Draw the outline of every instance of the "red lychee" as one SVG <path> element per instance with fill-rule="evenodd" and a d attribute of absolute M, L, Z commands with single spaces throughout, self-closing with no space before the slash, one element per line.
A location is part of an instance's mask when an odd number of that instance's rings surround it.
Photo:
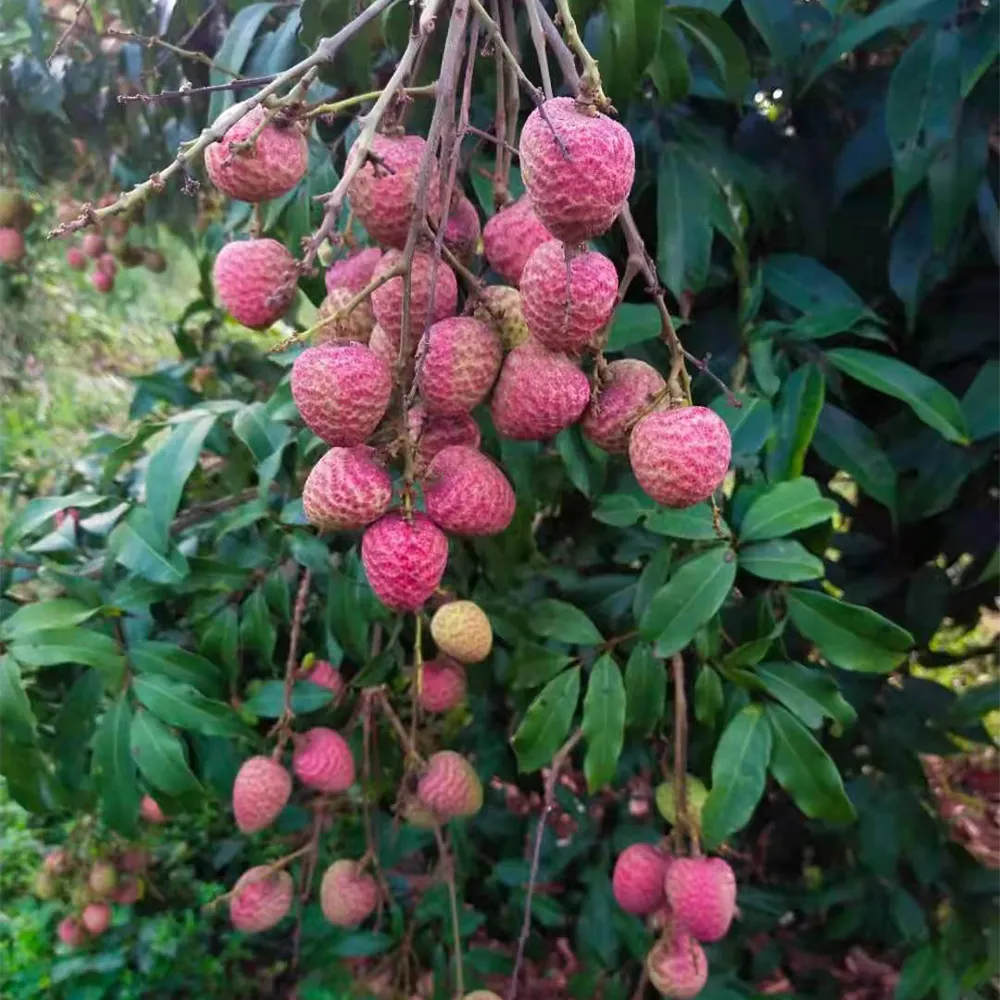
<path fill-rule="evenodd" d="M 467 535 L 493 535 L 505 530 L 512 520 L 516 505 L 515 493 L 503 472 L 485 455 L 472 447 L 456 445 L 443 448 L 430 463 L 424 482 L 425 504 L 428 516 L 445 531 Z"/>
<path fill-rule="evenodd" d="M 423 402 L 431 413 L 450 416 L 468 412 L 486 397 L 497 378 L 503 355 L 500 340 L 488 326 L 472 317 L 452 317 L 433 324 L 429 329 L 422 344 L 418 372 L 418 381 Z"/>
<path fill-rule="evenodd" d="M 457 282 L 453 271 L 444 261 L 438 261 L 435 269 L 432 254 L 418 250 L 414 255 L 411 272 L 411 294 L 409 318 L 410 342 L 415 345 L 423 334 L 426 325 L 454 315 L 457 305 Z M 372 304 L 377 322 L 398 345 L 402 329 L 404 284 L 401 275 L 387 281 L 372 293 Z M 391 249 L 383 257 L 376 269 L 375 276 L 385 274 L 399 262 L 402 253 Z M 431 270 L 435 270 L 433 313 L 431 313 Z"/>
<path fill-rule="evenodd" d="M 332 863 L 324 873 L 320 889 L 321 909 L 326 919 L 335 926 L 348 927 L 356 926 L 366 919 L 375 909 L 378 901 L 378 887 L 373 877 L 363 873 L 357 861 L 341 859 Z"/>
<path fill-rule="evenodd" d="M 638 413 L 665 388 L 665 380 L 651 365 L 636 359 L 621 359 L 613 362 L 608 366 L 606 379 L 585 412 L 581 424 L 583 434 L 604 450 L 613 453 L 627 453 L 632 423 Z"/>
<path fill-rule="evenodd" d="M 81 241 L 81 249 L 85 256 L 92 259 L 97 259 L 106 251 L 106 243 L 104 237 L 99 233 L 93 232 L 89 232 L 84 234 Z"/>
<path fill-rule="evenodd" d="M 461 817 L 471 817 L 479 811 L 483 802 L 483 791 L 481 782 L 473 767 L 464 757 L 452 751 L 441 751 L 431 756 L 425 770 L 418 783 L 417 794 L 419 801 L 443 821 Z"/>
<path fill-rule="evenodd" d="M 110 924 L 112 914 L 110 906 L 105 903 L 91 903 L 83 909 L 81 917 L 82 924 L 88 933 L 95 936 L 102 934 Z"/>
<path fill-rule="evenodd" d="M 150 795 L 144 795 L 140 805 L 140 816 L 147 822 L 155 824 L 161 824 L 166 823 L 167 819 L 158 803 Z"/>
<path fill-rule="evenodd" d="M 23 258 L 25 251 L 25 246 L 23 236 L 18 230 L 11 228 L 0 228 L 0 263 L 15 264 Z"/>
<path fill-rule="evenodd" d="M 365 300 L 356 305 L 350 312 L 345 312 L 353 298 L 353 293 L 345 288 L 338 288 L 329 292 L 318 307 L 318 319 L 321 324 L 315 331 L 315 343 L 368 343 L 375 324 L 374 314 L 370 300 Z"/>
<path fill-rule="evenodd" d="M 368 528 L 362 538 L 362 559 L 368 581 L 379 600 L 389 608 L 399 611 L 417 611 L 434 592 L 440 583 L 448 559 L 448 541 L 443 532 L 424 514 L 415 511 L 408 519 L 398 512 L 385 515 Z"/>
<path fill-rule="evenodd" d="M 315 662 L 303 675 L 304 679 L 332 692 L 333 696 L 332 704 L 337 704 L 343 696 L 345 688 L 345 682 L 340 671 L 327 661 L 320 660 Z"/>
<path fill-rule="evenodd" d="M 90 274 L 90 280 L 93 287 L 99 292 L 103 294 L 109 293 L 113 290 L 115 282 L 115 275 L 98 267 Z"/>
<path fill-rule="evenodd" d="M 444 245 L 463 261 L 469 261 L 476 254 L 481 236 L 481 226 L 479 216 L 473 203 L 464 195 L 459 195 L 453 202 L 453 206 L 448 216 L 444 233 Z"/>
<path fill-rule="evenodd" d="M 57 930 L 57 934 L 60 941 L 67 946 L 71 948 L 76 948 L 82 945 L 86 940 L 86 931 L 79 921 L 72 917 L 66 917 L 59 922 Z"/>
<path fill-rule="evenodd" d="M 715 942 L 724 937 L 728 931 L 735 913 L 737 885 L 734 872 L 727 862 L 718 857 L 673 859 L 665 878 L 666 896 L 674 918 L 701 942 Z"/>
<path fill-rule="evenodd" d="M 113 254 L 109 253 L 104 253 L 97 258 L 96 264 L 96 268 L 114 278 L 117 272 L 118 266 L 117 262 Z"/>
<path fill-rule="evenodd" d="M 612 878 L 613 891 L 617 904 L 628 913 L 643 916 L 653 913 L 665 904 L 664 878 L 671 860 L 660 850 L 651 844 L 641 843 L 629 846 L 617 857 Z"/>
<path fill-rule="evenodd" d="M 293 901 L 294 887 L 292 876 L 285 870 L 270 871 L 267 865 L 252 867 L 242 875 L 235 884 L 229 903 L 231 921 L 236 928 L 248 933 L 255 933 L 268 930 L 280 922 L 289 912 Z"/>
<path fill-rule="evenodd" d="M 315 727 L 296 737 L 292 763 L 294 774 L 302 784 L 324 793 L 334 793 L 346 791 L 353 783 L 355 778 L 355 765 L 350 747 L 345 739 L 334 730 L 323 727 Z"/>
<path fill-rule="evenodd" d="M 465 700 L 466 688 L 466 676 L 464 667 L 459 663 L 446 656 L 442 656 L 423 664 L 418 673 L 418 701 L 426 711 L 435 713 L 446 712 L 459 705 Z"/>
<path fill-rule="evenodd" d="M 73 246 L 68 248 L 66 252 L 66 260 L 67 264 L 72 270 L 79 271 L 85 271 L 87 264 L 87 258 L 80 247 Z"/>
<path fill-rule="evenodd" d="M 271 825 L 285 807 L 291 794 L 292 783 L 290 775 L 281 764 L 269 757 L 259 755 L 250 758 L 241 765 L 234 782 L 232 795 L 234 816 L 238 827 L 243 833 L 254 833 Z"/>
<path fill-rule="evenodd" d="M 467 413 L 449 416 L 428 415 L 425 407 L 420 403 L 409 409 L 407 416 L 409 432 L 416 445 L 418 462 L 421 467 L 426 467 L 436 454 L 449 445 L 464 445 L 478 449 L 481 439 L 481 433 L 475 420 Z"/>
<path fill-rule="evenodd" d="M 529 196 L 525 195 L 497 213 L 488 220 L 483 232 L 484 253 L 492 269 L 504 279 L 516 285 L 521 281 L 523 270 L 528 259 L 539 246 L 552 240 L 553 236 L 536 216 Z"/>
<path fill-rule="evenodd" d="M 131 877 L 122 881 L 112 897 L 115 902 L 121 905 L 132 905 L 138 901 L 142 895 L 142 885 L 141 880 L 135 877 Z"/>
<path fill-rule="evenodd" d="M 282 244 L 272 239 L 251 239 L 228 243 L 217 255 L 213 269 L 213 281 L 216 293 L 225 309 L 239 322 L 252 329 L 263 329 L 271 325 L 287 311 L 295 297 L 296 283 L 295 261 Z"/>
<path fill-rule="evenodd" d="M 647 955 L 646 966 L 651 984 L 662 996 L 676 1000 L 690 1000 L 699 994 L 707 982 L 708 966 L 706 957 L 700 944 L 687 933 L 678 929 L 656 943 Z"/>
<path fill-rule="evenodd" d="M 306 481 L 302 496 L 305 515 L 312 524 L 321 530 L 355 530 L 374 521 L 387 510 L 392 497 L 392 480 L 385 468 L 378 462 L 374 450 L 361 445 L 350 448 L 335 447 L 329 450 L 312 469 Z"/>
<path fill-rule="evenodd" d="M 400 345 L 399 336 L 391 336 L 377 322 L 371 333 L 368 343 L 369 349 L 385 362 L 393 374 L 399 359 Z M 413 363 L 416 352 L 417 343 L 412 340 L 408 342 L 409 356 L 406 367 L 409 377 L 413 372 Z"/>
<path fill-rule="evenodd" d="M 345 289 L 353 295 L 358 293 L 368 285 L 372 279 L 375 269 L 382 257 L 382 251 L 377 248 L 366 248 L 343 259 L 335 261 L 325 273 L 325 283 L 328 294 L 339 288 Z"/>
<path fill-rule="evenodd" d="M 125 850 L 121 856 L 120 863 L 121 868 L 126 872 L 133 874 L 141 873 L 146 871 L 150 863 L 150 854 L 147 850 L 137 847 L 132 847 Z"/>

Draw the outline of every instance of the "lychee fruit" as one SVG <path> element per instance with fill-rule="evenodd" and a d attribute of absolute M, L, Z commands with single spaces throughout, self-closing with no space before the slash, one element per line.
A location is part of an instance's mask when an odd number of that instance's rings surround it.
<path fill-rule="evenodd" d="M 612 876 L 612 886 L 615 899 L 619 906 L 628 913 L 643 916 L 653 913 L 665 904 L 664 879 L 670 863 L 668 856 L 652 844 L 639 843 L 628 847 L 617 857 Z"/>
<path fill-rule="evenodd" d="M 46 871 L 56 875 L 61 875 L 68 871 L 71 866 L 71 860 L 69 854 L 64 850 L 59 847 L 48 852 L 43 861 L 43 866 Z"/>
<path fill-rule="evenodd" d="M 464 413 L 450 416 L 428 415 L 425 405 L 417 404 L 408 411 L 407 418 L 410 435 L 416 446 L 419 467 L 423 468 L 444 448 L 450 445 L 465 445 L 477 449 L 481 440 L 481 433 L 477 423 L 468 413 Z"/>
<path fill-rule="evenodd" d="M 30 222 L 34 214 L 31 205 L 18 189 L 12 188 L 0 188 L 0 227 L 7 228 L 21 229 Z"/>
<path fill-rule="evenodd" d="M 88 875 L 88 886 L 93 893 L 100 897 L 107 897 L 113 892 L 117 884 L 117 873 L 114 865 L 107 861 L 98 860 L 94 863 Z"/>
<path fill-rule="evenodd" d="M 487 324 L 498 335 L 505 351 L 509 351 L 530 339 L 530 331 L 524 316 L 521 295 L 518 290 L 505 285 L 496 285 L 483 288 L 473 310 L 474 317 Z"/>
<path fill-rule="evenodd" d="M 87 258 L 83 251 L 80 247 L 73 246 L 68 248 L 66 252 L 66 260 L 67 264 L 72 270 L 79 271 L 84 271 L 87 266 Z"/>
<path fill-rule="evenodd" d="M 605 451 L 612 453 L 627 453 L 630 432 L 635 418 L 666 386 L 664 379 L 652 366 L 638 359 L 620 359 L 608 365 L 606 379 L 585 412 L 581 424 L 583 434 Z"/>
<path fill-rule="evenodd" d="M 440 585 L 448 557 L 448 542 L 446 536 L 425 514 L 414 512 L 408 519 L 401 513 L 386 514 L 367 529 L 362 538 L 362 560 L 368 581 L 379 600 L 388 608 L 399 611 L 417 611 Z"/>
<path fill-rule="evenodd" d="M 375 134 L 370 149 L 373 158 L 368 158 L 351 182 L 348 189 L 351 206 L 359 220 L 374 240 L 388 247 L 402 248 L 405 244 L 414 211 L 420 163 L 426 148 L 426 141 L 421 137 L 413 135 L 392 136 Z M 439 219 L 441 211 L 438 170 L 433 165 L 426 195 L 427 214 L 434 223 Z M 355 153 L 353 146 L 348 161 Z"/>
<path fill-rule="evenodd" d="M 442 605 L 433 615 L 430 625 L 432 638 L 441 652 L 465 664 L 480 663 L 490 654 L 493 642 L 493 635 L 490 622 L 484 611 L 474 601 L 460 600 Z"/>
<path fill-rule="evenodd" d="M 443 238 L 444 244 L 460 261 L 467 262 L 473 258 L 477 252 L 481 236 L 481 226 L 478 212 L 468 197 L 460 195 L 454 202 L 446 221 Z"/>
<path fill-rule="evenodd" d="M 460 663 L 445 656 L 441 656 L 433 660 L 425 662 L 418 670 L 418 689 L 417 696 L 419 703 L 426 711 L 434 713 L 446 712 L 459 705 L 465 700 L 466 690 L 466 677 L 464 668 Z"/>
<path fill-rule="evenodd" d="M 462 1000 L 502 1000 L 502 998 L 497 994 L 489 990 L 475 990 L 463 996 Z"/>
<path fill-rule="evenodd" d="M 140 805 L 140 816 L 147 822 L 155 824 L 162 824 L 166 822 L 167 818 L 158 803 L 149 795 L 144 795 Z"/>
<path fill-rule="evenodd" d="M 388 365 L 367 347 L 359 344 L 322 344 L 305 350 L 295 360 L 291 376 L 292 394 L 303 420 L 312 431 L 329 444 L 336 446 L 351 446 L 363 443 L 375 429 L 386 411 L 392 390 L 392 376 Z"/>
<path fill-rule="evenodd" d="M 115 275 L 97 266 L 90 276 L 90 281 L 95 290 L 103 294 L 109 293 L 113 290 L 115 282 Z"/>
<path fill-rule="evenodd" d="M 213 184 L 230 197 L 246 202 L 257 203 L 274 199 L 292 190 L 305 175 L 308 165 L 308 147 L 302 126 L 295 122 L 287 126 L 280 126 L 271 121 L 263 127 L 252 148 L 239 151 L 232 149 L 235 144 L 247 141 L 265 119 L 267 113 L 263 107 L 257 106 L 229 128 L 222 140 L 212 144 L 205 150 L 204 159 L 207 172 Z"/>
<path fill-rule="evenodd" d="M 291 794 L 292 781 L 288 772 L 280 763 L 265 755 L 257 755 L 246 760 L 241 766 L 234 781 L 232 795 L 234 816 L 238 827 L 243 833 L 253 833 L 270 826 L 283 810 Z"/>
<path fill-rule="evenodd" d="M 56 895 L 57 887 L 57 881 L 53 873 L 43 868 L 36 873 L 33 886 L 35 895 L 42 900 L 51 900 Z"/>
<path fill-rule="evenodd" d="M 86 931 L 80 922 L 72 917 L 66 917 L 59 922 L 57 929 L 57 936 L 62 943 L 71 948 L 76 948 L 82 945 L 86 940 Z"/>
<path fill-rule="evenodd" d="M 617 297 L 618 280 L 614 264 L 602 254 L 590 251 L 570 252 L 562 243 L 553 240 L 539 246 L 527 261 L 522 274 L 520 289 L 524 317 L 532 334 L 548 349 L 574 353 L 586 348 L 611 317 Z"/>
<path fill-rule="evenodd" d="M 120 866 L 124 871 L 134 874 L 145 872 L 149 866 L 150 862 L 150 855 L 148 851 L 141 848 L 133 847 L 125 850 L 120 859 Z"/>
<path fill-rule="evenodd" d="M 355 343 L 367 344 L 376 322 L 370 300 L 363 300 L 348 313 L 344 312 L 355 294 L 345 288 L 336 288 L 328 293 L 318 308 L 318 324 L 315 333 L 315 339 L 317 343 L 331 342 L 336 343 Z"/>
<path fill-rule="evenodd" d="M 426 333 L 419 364 L 418 382 L 424 403 L 431 413 L 449 416 L 468 412 L 486 397 L 497 378 L 503 357 L 500 340 L 487 325 L 471 317 L 452 317 L 433 324 Z"/>
<path fill-rule="evenodd" d="M 292 876 L 285 870 L 271 871 L 267 865 L 252 867 L 240 877 L 233 888 L 229 903 L 231 921 L 236 928 L 248 933 L 255 933 L 265 931 L 275 926 L 288 914 L 293 901 L 294 887 Z"/>
<path fill-rule="evenodd" d="M 674 858 L 665 876 L 666 897 L 673 915 L 700 942 L 715 942 L 724 937 L 728 931 L 735 913 L 737 886 L 734 872 L 726 861 L 718 857 L 706 858 Z"/>
<path fill-rule="evenodd" d="M 418 250 L 413 257 L 411 272 L 411 291 L 409 317 L 410 343 L 418 342 L 429 322 L 433 323 L 454 315 L 457 305 L 457 283 L 453 270 L 443 261 L 438 261 L 435 269 L 432 254 Z M 402 275 L 387 281 L 372 293 L 372 304 L 377 322 L 398 344 L 402 330 L 404 285 Z M 383 275 L 399 262 L 401 251 L 391 250 L 384 255 L 375 271 L 375 276 Z M 433 314 L 431 312 L 431 272 L 435 270 Z"/>
<path fill-rule="evenodd" d="M 336 793 L 346 791 L 355 781 L 355 765 L 350 747 L 345 739 L 334 730 L 323 727 L 315 727 L 295 738 L 295 749 L 293 754 L 292 767 L 297 779 L 304 785 L 324 793 Z"/>
<path fill-rule="evenodd" d="M 326 919 L 335 926 L 352 927 L 361 923 L 375 910 L 378 900 L 378 887 L 374 878 L 362 872 L 360 865 L 355 860 L 341 859 L 332 863 L 323 874 L 320 890 L 321 909 Z"/>
<path fill-rule="evenodd" d="M 239 322 L 252 329 L 263 329 L 271 325 L 287 311 L 295 297 L 296 283 L 295 261 L 282 244 L 272 239 L 250 239 L 233 242 L 224 246 L 217 256 L 213 268 L 213 281 L 216 292 L 225 309 Z"/>
<path fill-rule="evenodd" d="M 0 262 L 7 264 L 15 264 L 23 258 L 25 251 L 24 238 L 18 230 L 11 228 L 0 228 Z"/>
<path fill-rule="evenodd" d="M 516 499 L 513 489 L 503 472 L 482 452 L 468 446 L 456 445 L 443 448 L 430 463 L 424 481 L 424 495 L 427 514 L 444 531 L 466 535 L 493 535 L 505 530 L 512 520 L 516 506 Z"/>
<path fill-rule="evenodd" d="M 571 97 L 557 97 L 549 100 L 530 114 L 522 130 L 519 147 L 522 176 L 536 215 L 553 236 L 573 246 L 603 234 L 611 225 L 626 203 L 635 175 L 635 151 L 632 138 L 624 127 L 605 115 L 582 107 Z"/>
<path fill-rule="evenodd" d="M 142 896 L 142 880 L 136 877 L 131 877 L 121 882 L 112 897 L 115 902 L 121 905 L 132 905 L 138 901 Z"/>
<path fill-rule="evenodd" d="M 317 660 L 303 675 L 304 679 L 333 693 L 332 705 L 338 703 L 342 697 L 345 689 L 345 683 L 341 672 L 327 661 Z"/>
<path fill-rule="evenodd" d="M 96 268 L 114 278 L 117 272 L 118 266 L 117 262 L 113 254 L 109 253 L 104 253 L 97 258 L 96 264 Z"/>
<path fill-rule="evenodd" d="M 105 903 L 91 903 L 84 908 L 81 915 L 81 922 L 88 933 L 95 936 L 102 934 L 110 924 L 112 913 L 110 906 Z"/>
<path fill-rule="evenodd" d="M 391 336 L 384 330 L 382 326 L 376 323 L 371 333 L 368 343 L 369 349 L 385 362 L 391 372 L 394 372 L 399 359 L 400 347 L 400 336 Z M 417 343 L 411 339 L 408 343 L 408 360 L 406 365 L 408 377 L 412 376 Z"/>
<path fill-rule="evenodd" d="M 579 420 L 589 401 L 590 387 L 588 378 L 572 360 L 563 354 L 550 351 L 532 338 L 512 351 L 506 358 L 493 393 L 491 411 L 496 430 L 502 435 L 517 440 L 546 440 Z"/>
<path fill-rule="evenodd" d="M 305 515 L 312 524 L 321 530 L 354 530 L 373 522 L 388 509 L 392 496 L 392 480 L 385 468 L 378 462 L 374 450 L 361 445 L 350 448 L 335 447 L 329 450 L 312 469 L 306 481 L 302 496 Z"/>
<path fill-rule="evenodd" d="M 358 293 L 371 282 L 375 269 L 382 257 L 382 251 L 377 248 L 366 248 L 345 258 L 335 261 L 325 272 L 325 283 L 328 294 L 337 289 L 345 289 L 353 295 Z"/>
<path fill-rule="evenodd" d="M 475 815 L 481 808 L 483 801 L 483 788 L 478 776 L 470 763 L 458 753 L 451 751 L 441 751 L 432 755 L 428 761 L 426 769 L 418 781 L 417 794 L 420 802 L 432 811 L 442 821 Z"/>
<path fill-rule="evenodd" d="M 106 250 L 106 243 L 105 239 L 101 234 L 94 232 L 88 232 L 83 235 L 81 242 L 81 249 L 85 256 L 92 259 L 98 259 Z"/>
<path fill-rule="evenodd" d="M 656 943 L 647 955 L 646 966 L 650 982 L 661 995 L 672 1000 L 689 1000 L 699 994 L 707 982 L 708 964 L 704 951 L 699 943 L 689 934 L 681 930 L 675 930 L 669 937 L 665 937 Z"/>
<path fill-rule="evenodd" d="M 651 498 L 668 507 L 685 508 L 708 499 L 722 483 L 728 470 L 731 454 L 731 438 L 726 423 L 713 411 L 700 405 L 657 411 L 642 418 L 631 432 L 628 451 L 631 467 L 640 486 Z"/>
<path fill-rule="evenodd" d="M 504 279 L 516 285 L 521 281 L 522 273 L 528 259 L 539 246 L 553 239 L 553 235 L 538 218 L 527 195 L 523 196 L 488 219 L 483 232 L 484 253 L 492 269 Z"/>

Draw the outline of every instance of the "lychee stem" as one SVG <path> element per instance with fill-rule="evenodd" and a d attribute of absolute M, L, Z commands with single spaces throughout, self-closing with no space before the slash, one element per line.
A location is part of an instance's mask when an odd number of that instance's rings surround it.
<path fill-rule="evenodd" d="M 453 940 L 453 958 L 455 969 L 455 998 L 459 1000 L 465 995 L 464 982 L 464 971 L 456 886 L 454 866 L 443 835 L 439 825 L 434 825 L 434 832 L 441 863 L 448 889 Z"/>
<path fill-rule="evenodd" d="M 309 109 L 302 117 L 308 119 L 326 115 L 334 115 L 363 103 L 376 100 L 382 96 L 384 89 L 380 89 L 361 94 L 353 95 L 340 101 L 317 105 Z M 420 86 L 399 88 L 397 92 L 400 96 L 413 97 L 436 97 L 436 83 Z"/>
<path fill-rule="evenodd" d="M 580 91 L 581 97 L 585 97 L 588 103 L 592 103 L 600 110 L 607 110 L 610 106 L 610 102 L 603 91 L 597 62 L 589 52 L 579 34 L 577 26 L 570 7 L 569 0 L 556 0 L 557 13 L 570 47 L 575 51 L 583 67 Z"/>

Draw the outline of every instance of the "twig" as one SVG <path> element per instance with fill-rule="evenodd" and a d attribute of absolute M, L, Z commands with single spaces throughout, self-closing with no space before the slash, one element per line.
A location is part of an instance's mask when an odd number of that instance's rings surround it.
<path fill-rule="evenodd" d="M 506 144 L 507 126 L 506 112 L 507 104 L 505 95 L 507 76 L 503 54 L 499 46 L 494 43 L 495 81 L 496 94 L 495 96 L 494 129 L 499 140 Z M 509 202 L 508 178 L 503 172 L 504 154 L 502 144 L 498 143 L 494 152 L 494 167 L 492 177 L 492 184 L 494 209 L 498 211 Z M 494 13 L 498 11 L 497 0 L 491 0 Z"/>
<path fill-rule="evenodd" d="M 688 811 L 686 781 L 688 728 L 684 662 L 682 654 L 677 652 L 671 659 L 672 673 L 674 685 L 674 731 L 673 786 L 676 813 L 675 836 L 675 847 L 679 853 L 683 853 L 685 836 L 690 838 L 694 855 L 700 855 L 700 849 L 698 832 L 691 823 Z"/>
<path fill-rule="evenodd" d="M 179 515 L 170 526 L 170 534 L 176 534 L 205 518 L 234 508 L 260 495 L 259 487 L 252 487 L 231 496 L 193 505 Z M 277 486 L 272 484 L 272 490 L 277 490 Z"/>
<path fill-rule="evenodd" d="M 177 44 L 182 47 L 186 46 L 189 41 L 193 38 L 204 22 L 215 12 L 222 0 L 213 0 L 196 19 L 188 30 L 179 40 Z M 156 73 L 164 66 L 169 55 L 165 52 L 154 64 L 152 72 Z"/>
<path fill-rule="evenodd" d="M 502 30 L 515 61 L 507 63 L 508 80 L 506 90 L 506 123 L 505 144 L 501 151 L 503 159 L 503 175 L 505 187 L 507 185 L 513 161 L 509 148 L 516 145 L 520 105 L 520 91 L 517 85 L 517 73 L 520 66 L 520 54 L 516 24 L 514 16 L 513 0 L 499 0 L 502 12 Z M 544 97 L 536 88 L 535 92 Z"/>
<path fill-rule="evenodd" d="M 525 5 L 527 9 L 531 37 L 536 54 L 542 79 L 542 89 L 547 100 L 553 97 L 553 90 L 547 53 L 545 36 L 537 7 L 533 0 L 525 0 Z"/>
<path fill-rule="evenodd" d="M 79 0 L 73 17 L 56 42 L 52 51 L 45 62 L 50 66 L 53 59 L 58 54 L 66 40 L 73 32 L 87 7 L 89 0 Z"/>
<path fill-rule="evenodd" d="M 354 95 L 339 101 L 325 104 L 319 104 L 309 109 L 301 118 L 306 119 L 327 115 L 334 115 L 363 103 L 376 100 L 383 94 L 384 90 L 376 90 Z M 408 87 L 399 88 L 398 94 L 408 97 L 434 97 L 436 93 L 436 84 L 432 83 L 424 86 Z"/>
<path fill-rule="evenodd" d="M 448 888 L 452 929 L 455 973 L 455 989 L 454 993 L 456 1000 L 460 1000 L 465 996 L 464 981 L 464 967 L 461 938 L 454 866 L 443 835 L 440 826 L 435 824 L 434 829 L 441 865 L 444 871 L 446 883 Z"/>
<path fill-rule="evenodd" d="M 570 6 L 569 0 L 555 0 L 558 16 L 570 48 L 575 52 L 583 67 L 580 89 L 580 95 L 604 111 L 610 109 L 610 102 L 603 91 L 597 62 L 588 51 L 578 31 Z"/>
<path fill-rule="evenodd" d="M 544 95 L 527 76 L 504 38 L 500 26 L 491 16 L 479 0 L 469 0 L 470 4 L 503 56 L 513 68 L 521 84 L 528 92 L 536 104 L 540 105 L 544 100 Z"/>
<path fill-rule="evenodd" d="M 146 104 L 153 104 L 185 99 L 200 94 L 234 90 L 267 84 L 275 80 L 275 74 L 265 76 L 242 78 L 227 83 L 197 87 L 186 87 L 173 91 L 162 91 L 158 93 L 150 93 L 124 94 L 118 95 L 118 102 L 122 104 L 135 101 L 139 101 Z"/>
<path fill-rule="evenodd" d="M 294 716 L 291 699 L 298 663 L 298 652 L 302 623 L 307 606 L 312 573 L 306 568 L 301 575 L 294 608 L 284 680 L 282 713 L 268 735 L 280 734 L 274 752 L 275 756 L 279 756 L 288 738 L 288 727 Z"/>
<path fill-rule="evenodd" d="M 567 86 L 575 93 L 580 89 L 580 79 L 573 55 L 541 0 L 525 0 L 537 13 L 547 40 L 551 46 Z"/>
<path fill-rule="evenodd" d="M 159 46 L 166 51 L 181 58 L 201 63 L 226 75 L 234 78 L 239 77 L 239 73 L 216 63 L 212 57 L 203 52 L 185 49 L 157 36 L 147 36 L 133 31 L 113 28 L 109 28 L 104 32 L 108 37 L 137 42 L 150 48 Z"/>
<path fill-rule="evenodd" d="M 371 697 L 376 700 L 380 709 L 394 730 L 407 757 L 412 761 L 419 764 L 423 764 L 423 759 L 395 711 L 391 707 L 383 689 L 373 689 Z"/>

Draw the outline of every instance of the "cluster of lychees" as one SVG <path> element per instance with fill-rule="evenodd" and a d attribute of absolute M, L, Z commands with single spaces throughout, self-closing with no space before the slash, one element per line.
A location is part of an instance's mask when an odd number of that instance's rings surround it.
<path fill-rule="evenodd" d="M 0 263 L 11 265 L 17 264 L 25 255 L 25 245 L 23 233 L 32 220 L 34 213 L 30 204 L 18 190 L 11 188 L 0 188 Z"/>
<path fill-rule="evenodd" d="M 664 997 L 687 1000 L 698 995 L 707 982 L 708 962 L 701 944 L 719 941 L 726 935 L 735 914 L 737 885 L 733 870 L 727 862 L 717 857 L 673 857 L 660 847 L 649 844 L 636 844 L 623 851 L 616 861 L 612 879 L 613 892 L 619 907 L 635 915 L 652 917 L 663 933 L 647 956 L 646 965 L 650 981 Z"/>

